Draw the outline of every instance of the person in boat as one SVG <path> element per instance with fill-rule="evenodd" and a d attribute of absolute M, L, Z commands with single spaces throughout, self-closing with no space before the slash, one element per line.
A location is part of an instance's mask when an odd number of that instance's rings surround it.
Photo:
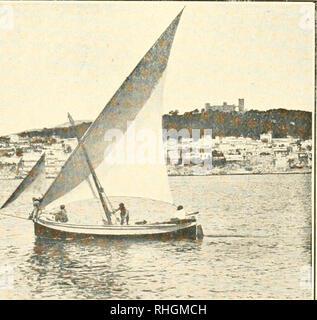
<path fill-rule="evenodd" d="M 61 222 L 65 223 L 68 222 L 68 219 L 65 207 L 65 205 L 61 205 L 60 207 L 60 211 L 57 213 L 56 213 L 55 217 L 55 221 L 57 222 Z"/>
<path fill-rule="evenodd" d="M 33 205 L 33 210 L 30 214 L 28 219 L 31 220 L 35 219 L 35 221 L 38 217 L 40 212 L 40 199 L 38 198 L 33 197 L 32 199 Z"/>
<path fill-rule="evenodd" d="M 186 213 L 182 205 L 180 205 L 177 207 L 176 214 L 176 218 L 180 219 L 181 220 L 186 218 Z"/>
<path fill-rule="evenodd" d="M 128 226 L 129 222 L 129 212 L 126 208 L 124 204 L 125 203 L 120 203 L 118 209 L 114 210 L 113 214 L 114 214 L 119 211 L 120 211 L 121 223 L 121 225 L 123 225 L 125 221 Z"/>

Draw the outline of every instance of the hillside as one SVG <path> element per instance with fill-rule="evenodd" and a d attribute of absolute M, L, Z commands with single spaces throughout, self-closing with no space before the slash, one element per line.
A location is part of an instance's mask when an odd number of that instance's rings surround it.
<path fill-rule="evenodd" d="M 273 131 L 273 137 L 278 138 L 286 137 L 288 135 L 304 139 L 311 139 L 312 135 L 312 113 L 298 110 L 274 109 L 265 111 L 251 110 L 244 113 L 232 112 L 228 113 L 216 111 L 200 111 L 196 110 L 179 115 L 177 111 L 172 111 L 167 115 L 163 115 L 163 127 L 169 129 L 174 129 L 179 130 L 183 128 L 192 129 L 204 129 L 208 128 L 213 130 L 213 136 L 239 136 L 255 138 L 259 138 L 260 134 L 270 131 Z"/>
<path fill-rule="evenodd" d="M 59 137 L 63 139 L 72 138 L 76 137 L 75 136 L 73 128 L 67 123 L 65 123 L 65 124 L 57 126 L 53 128 L 44 128 L 39 130 L 37 129 L 35 130 L 31 130 L 19 133 L 20 136 L 25 137 L 34 137 L 38 136 L 43 137 L 49 137 L 54 135 Z M 77 133 L 81 136 L 84 134 L 91 124 L 92 123 L 88 121 L 80 122 L 81 121 L 76 121 L 76 125 L 75 125 Z"/>
<path fill-rule="evenodd" d="M 273 131 L 273 137 L 278 138 L 286 137 L 288 135 L 304 139 L 311 139 L 312 135 L 312 113 L 298 110 L 274 109 L 265 111 L 251 110 L 244 113 L 233 112 L 229 113 L 214 111 L 200 111 L 196 110 L 182 114 L 178 114 L 177 110 L 163 116 L 163 128 L 180 130 L 184 128 L 191 129 L 213 129 L 213 136 L 238 136 L 249 137 L 257 139 L 263 132 Z M 74 131 L 66 124 L 51 128 L 45 128 L 38 130 L 33 130 L 20 133 L 21 136 L 27 136 L 31 137 L 38 136 L 50 136 L 55 135 L 61 138 L 74 138 Z M 90 120 L 89 121 L 77 122 L 76 129 L 82 136 L 91 124 Z"/>

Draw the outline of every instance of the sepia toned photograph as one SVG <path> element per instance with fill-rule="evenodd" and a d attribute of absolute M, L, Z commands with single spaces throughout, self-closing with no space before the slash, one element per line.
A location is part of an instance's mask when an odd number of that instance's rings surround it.
<path fill-rule="evenodd" d="M 315 6 L 314 2 L 244 1 L 64 1 L 0 1 L 0 300 L 295 300 L 314 300 L 314 163 L 315 159 L 314 122 L 315 98 Z M 114 315 L 130 313 L 118 305 L 110 313 Z M 139 308 L 134 315 L 140 318 L 146 310 Z M 185 310 L 169 311 L 180 315 Z"/>

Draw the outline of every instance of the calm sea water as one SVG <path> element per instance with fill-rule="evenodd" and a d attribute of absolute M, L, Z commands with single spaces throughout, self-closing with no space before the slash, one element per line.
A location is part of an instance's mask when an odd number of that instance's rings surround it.
<path fill-rule="evenodd" d="M 200 217 L 205 235 L 203 241 L 175 241 L 169 242 L 143 241 L 120 241 L 105 243 L 76 243 L 41 241 L 34 239 L 33 224 L 29 221 L 0 215 L 0 298 L 31 299 L 235 299 L 273 299 L 278 298 L 311 299 L 311 291 L 307 283 L 307 271 L 311 263 L 311 174 L 306 175 L 264 175 L 196 177 L 170 177 L 170 183 L 176 203 L 201 211 Z M 0 202 L 19 182 L 0 180 Z M 12 286 L 6 287 L 3 283 L 8 283 Z"/>

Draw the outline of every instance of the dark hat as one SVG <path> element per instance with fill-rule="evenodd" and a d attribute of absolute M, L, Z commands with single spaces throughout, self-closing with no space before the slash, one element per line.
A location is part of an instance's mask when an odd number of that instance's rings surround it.
<path fill-rule="evenodd" d="M 177 208 L 177 210 L 182 210 L 183 208 L 182 204 L 181 206 L 180 204 Z"/>
<path fill-rule="evenodd" d="M 65 205 L 61 205 L 60 207 L 61 209 L 65 209 Z"/>

